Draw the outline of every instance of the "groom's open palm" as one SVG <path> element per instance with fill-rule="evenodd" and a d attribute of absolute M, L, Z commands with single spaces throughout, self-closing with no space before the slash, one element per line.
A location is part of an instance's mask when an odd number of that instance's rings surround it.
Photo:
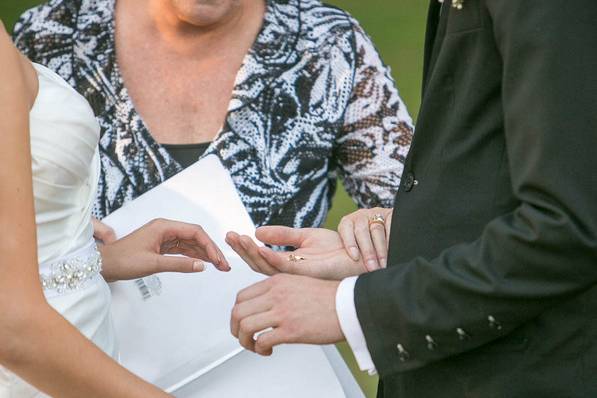
<path fill-rule="evenodd" d="M 226 241 L 255 271 L 268 275 L 283 273 L 301 275 L 332 280 L 340 280 L 349 276 L 359 275 L 367 271 L 361 260 L 355 262 L 347 253 L 339 234 L 331 230 L 310 228 L 297 229 L 281 226 L 259 227 L 256 232 L 256 238 L 267 245 L 295 247 L 295 251 L 286 251 L 278 252 L 266 247 L 259 247 L 249 236 L 240 236 L 233 232 L 228 233 Z"/>

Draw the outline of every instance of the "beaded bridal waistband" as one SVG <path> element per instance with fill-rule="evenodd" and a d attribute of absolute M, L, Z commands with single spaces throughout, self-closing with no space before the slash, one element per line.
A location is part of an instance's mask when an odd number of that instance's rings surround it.
<path fill-rule="evenodd" d="M 46 297 L 60 295 L 82 289 L 92 281 L 99 277 L 102 269 L 102 260 L 95 241 L 91 241 L 88 245 L 81 249 L 68 254 L 57 260 L 50 263 L 40 264 L 39 268 L 41 284 Z"/>

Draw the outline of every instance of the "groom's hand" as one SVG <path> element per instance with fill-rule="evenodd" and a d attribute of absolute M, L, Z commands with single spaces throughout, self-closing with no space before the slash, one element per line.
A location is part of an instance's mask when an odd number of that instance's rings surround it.
<path fill-rule="evenodd" d="M 341 342 L 344 338 L 336 312 L 335 297 L 339 282 L 335 281 L 327 281 L 301 276 L 279 274 L 245 289 L 238 294 L 235 306 L 232 311 L 231 326 L 231 333 L 239 339 L 240 344 L 248 350 L 267 356 L 271 355 L 274 346 L 290 343 L 313 344 L 329 344 Z"/>
<path fill-rule="evenodd" d="M 281 226 L 259 227 L 256 232 L 257 239 L 266 244 L 278 246 L 290 246 L 297 249 L 290 252 L 274 251 L 266 247 L 259 247 L 249 236 L 240 236 L 233 232 L 227 234 L 226 241 L 243 259 L 254 271 L 269 275 L 280 273 L 285 273 L 308 276 L 324 279 L 339 280 L 349 276 L 359 275 L 367 271 L 361 259 L 353 260 L 346 251 L 342 240 L 337 232 L 326 229 L 311 228 L 297 229 Z"/>

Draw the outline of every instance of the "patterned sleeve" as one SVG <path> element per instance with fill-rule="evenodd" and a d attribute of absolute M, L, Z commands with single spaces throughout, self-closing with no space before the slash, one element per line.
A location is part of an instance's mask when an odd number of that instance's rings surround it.
<path fill-rule="evenodd" d="M 340 176 L 343 180 L 346 190 L 360 207 L 393 207 L 394 197 L 399 187 L 405 159 L 413 137 L 413 127 L 412 120 L 400 96 L 390 73 L 390 69 L 384 64 L 371 40 L 359 25 L 354 21 L 354 29 L 356 60 L 353 91 L 345 112 L 344 123 L 336 143 L 337 157 Z"/>
<path fill-rule="evenodd" d="M 22 14 L 15 26 L 13 33 L 13 40 L 18 49 L 32 61 L 48 66 L 63 76 L 70 76 L 70 70 L 63 70 L 68 68 L 72 46 L 72 38 L 78 10 L 78 1 L 70 0 L 52 0 L 41 5 L 28 10 Z"/>

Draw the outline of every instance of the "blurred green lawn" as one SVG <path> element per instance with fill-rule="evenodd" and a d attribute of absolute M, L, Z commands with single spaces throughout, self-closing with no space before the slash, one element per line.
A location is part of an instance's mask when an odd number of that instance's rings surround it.
<path fill-rule="evenodd" d="M 391 67 L 402 97 L 409 109 L 412 116 L 416 117 L 420 102 L 420 94 L 423 54 L 424 31 L 427 2 L 419 0 L 330 0 L 328 2 L 349 11 L 363 26 L 373 39 L 385 62 Z M 8 30 L 11 29 L 19 14 L 26 9 L 40 3 L 36 0 L 0 0 L 0 16 Z M 335 198 L 333 206 L 327 221 L 327 226 L 334 229 L 342 216 L 356 209 L 355 205 L 340 186 Z M 377 378 L 368 376 L 357 369 L 351 353 L 346 344 L 340 344 L 340 349 L 368 397 L 375 397 Z"/>

